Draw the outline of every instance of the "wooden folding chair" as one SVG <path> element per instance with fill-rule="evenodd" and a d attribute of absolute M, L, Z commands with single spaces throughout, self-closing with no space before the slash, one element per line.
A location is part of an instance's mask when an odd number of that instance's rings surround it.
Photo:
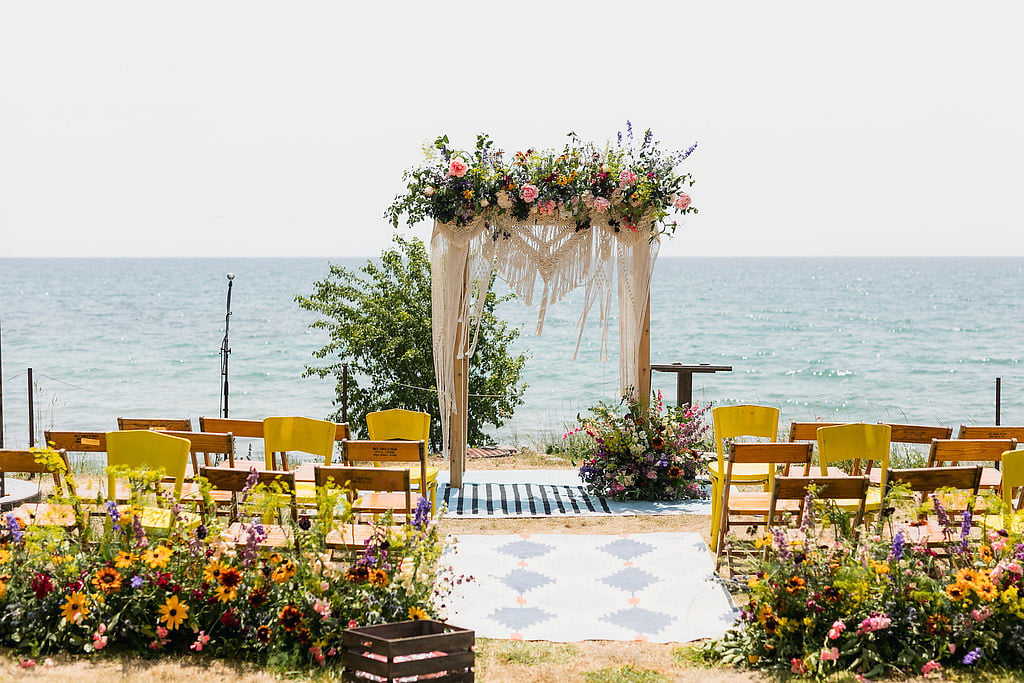
<path fill-rule="evenodd" d="M 156 430 L 182 432 L 192 432 L 192 427 L 191 420 L 187 418 L 172 418 L 168 419 L 156 418 L 129 418 L 117 417 L 118 430 L 122 431 L 129 430 Z"/>
<path fill-rule="evenodd" d="M 1012 439 L 1017 441 L 1018 443 L 1024 441 L 1024 426 L 1007 426 L 1003 425 L 995 426 L 986 426 L 960 425 L 956 439 Z"/>
<path fill-rule="evenodd" d="M 726 545 L 729 528 L 735 526 L 767 526 L 771 494 L 763 491 L 750 492 L 742 491 L 733 492 L 733 473 L 735 465 L 763 465 L 770 470 L 779 465 L 783 466 L 783 474 L 788 476 L 792 465 L 803 465 L 803 475 L 809 475 L 813 445 L 809 443 L 735 443 L 730 445 L 727 455 L 721 506 L 720 524 L 717 533 L 717 544 L 718 552 L 715 570 L 719 569 L 724 555 L 729 557 L 730 574 L 734 574 L 732 565 L 733 544 Z M 799 509 L 794 502 L 783 507 L 789 513 L 795 512 Z"/>
<path fill-rule="evenodd" d="M 789 435 L 789 442 L 817 442 L 817 431 L 819 427 L 837 426 L 847 423 L 835 422 L 792 422 L 790 426 Z"/>
<path fill-rule="evenodd" d="M 907 486 L 910 491 L 921 494 L 921 502 L 926 503 L 929 495 L 943 489 L 957 489 L 960 493 L 937 496 L 953 522 L 958 523 L 957 518 L 968 510 L 975 511 L 983 469 L 981 465 L 972 466 L 890 469 L 888 477 L 888 490 L 899 484 Z M 944 529 L 934 520 L 921 519 L 925 524 L 915 524 L 908 527 L 905 532 L 907 539 L 913 543 L 927 542 L 929 546 L 939 545 L 944 542 Z"/>
<path fill-rule="evenodd" d="M 876 463 L 881 467 L 879 488 L 870 490 L 865 503 L 867 511 L 879 510 L 885 484 L 884 477 L 889 467 L 891 427 L 887 424 L 849 423 L 835 426 L 820 427 L 818 431 L 818 457 L 821 475 L 842 476 L 846 474 L 843 470 L 832 465 L 841 462 L 852 462 L 852 476 L 868 475 L 871 464 Z M 850 510 L 855 503 L 844 506 Z M 866 464 L 866 469 L 862 469 L 862 463 Z"/>
<path fill-rule="evenodd" d="M 406 524 L 411 523 L 413 507 L 409 470 L 398 470 L 378 467 L 316 466 L 314 470 L 316 487 L 344 488 L 355 511 L 357 503 L 362 511 L 381 512 L 389 511 L 384 498 L 376 496 L 399 495 L 404 502 L 401 507 L 392 511 L 404 515 Z M 363 551 L 373 534 L 375 526 L 370 524 L 351 523 L 338 526 L 327 534 L 326 545 L 331 550 Z"/>
<path fill-rule="evenodd" d="M 1016 439 L 932 439 L 928 457 L 928 467 L 933 467 L 948 463 L 953 464 L 968 462 L 1000 464 L 1004 452 L 1016 449 Z M 996 489 L 1000 487 L 1002 475 L 998 468 L 986 466 L 983 470 L 980 487 L 984 489 Z"/>
<path fill-rule="evenodd" d="M 249 419 L 205 417 L 199 417 L 200 432 L 232 433 L 235 437 L 250 439 L 264 439 L 264 429 L 263 420 Z M 339 442 L 350 438 L 349 423 L 336 423 L 335 442 Z M 265 469 L 267 466 L 265 461 L 238 460 L 238 466 L 244 469 L 254 466 L 258 469 Z M 276 459 L 274 464 L 276 468 Z"/>
<path fill-rule="evenodd" d="M 0 471 L 3 475 L 17 473 L 48 474 L 52 475 L 55 490 L 61 497 L 64 493 L 64 487 L 61 475 L 71 472 L 65 450 L 55 450 L 58 462 L 49 463 L 40 458 L 37 452 L 25 450 L 14 450 L 2 449 L 0 453 Z M 25 527 L 34 525 L 39 526 L 56 526 L 68 529 L 77 527 L 77 512 L 74 505 L 36 502 L 23 504 L 12 511 L 15 518 Z M 68 478 L 66 482 L 70 494 L 75 495 L 72 479 Z M 35 498 L 39 501 L 40 491 Z"/>
<path fill-rule="evenodd" d="M 200 475 L 208 480 L 214 490 L 231 493 L 231 523 L 223 536 L 226 541 L 238 545 L 246 544 L 250 525 L 239 520 L 239 495 L 244 491 L 252 472 L 230 467 L 210 467 L 200 466 Z M 263 484 L 272 489 L 276 486 L 280 490 L 267 492 L 272 495 L 286 497 L 289 516 L 294 525 L 298 518 L 294 472 L 263 470 L 256 472 L 256 485 Z M 259 543 L 259 547 L 266 548 L 285 547 L 297 543 L 292 528 L 279 523 L 262 523 L 267 537 Z M 204 512 L 209 514 L 210 510 L 204 508 Z"/>
<path fill-rule="evenodd" d="M 372 463 L 376 466 L 398 464 L 401 472 L 402 465 L 419 464 L 417 471 L 410 470 L 410 486 L 416 481 L 426 481 L 428 476 L 426 441 L 378 441 L 350 440 L 342 442 L 342 450 L 343 462 L 347 465 L 358 463 Z M 391 508 L 401 508 L 401 500 L 394 494 L 381 494 L 374 499 L 378 502 L 378 507 Z M 420 488 L 412 504 L 415 506 L 424 491 Z M 435 489 L 431 489 L 431 496 Z"/>

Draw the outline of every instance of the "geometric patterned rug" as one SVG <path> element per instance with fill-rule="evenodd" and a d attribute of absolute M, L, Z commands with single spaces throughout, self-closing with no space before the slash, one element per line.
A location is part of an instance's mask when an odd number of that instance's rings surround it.
<path fill-rule="evenodd" d="M 739 616 L 724 588 L 713 576 L 714 563 L 704 543 L 696 533 L 662 533 L 619 535 L 524 534 L 459 536 L 450 560 L 456 575 L 473 576 L 473 580 L 457 586 L 447 602 L 449 622 L 475 631 L 478 637 L 569 642 L 584 640 L 638 640 L 654 642 L 688 642 L 699 639 L 720 637 Z"/>

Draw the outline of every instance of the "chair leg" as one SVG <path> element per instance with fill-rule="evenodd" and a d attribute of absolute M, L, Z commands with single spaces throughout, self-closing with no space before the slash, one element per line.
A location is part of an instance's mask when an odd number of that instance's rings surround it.
<path fill-rule="evenodd" d="M 718 530 L 721 522 L 721 513 L 722 481 L 717 477 L 711 475 L 712 489 L 712 512 L 711 529 L 713 532 L 711 535 L 711 550 L 717 552 L 718 548 L 718 535 L 714 532 Z"/>

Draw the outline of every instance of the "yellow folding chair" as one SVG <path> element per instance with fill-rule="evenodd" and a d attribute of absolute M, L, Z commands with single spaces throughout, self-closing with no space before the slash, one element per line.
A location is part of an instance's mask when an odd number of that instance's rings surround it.
<path fill-rule="evenodd" d="M 882 492 L 886 490 L 886 479 L 889 467 L 891 426 L 887 424 L 850 423 L 836 426 L 818 428 L 818 451 L 821 476 L 846 476 L 846 472 L 834 466 L 835 463 L 852 461 L 852 476 L 861 476 L 861 462 L 878 464 L 880 468 L 880 488 L 871 488 L 863 502 L 864 510 L 871 512 L 881 508 Z M 849 510 L 856 506 L 857 501 L 837 501 L 839 506 Z"/>
<path fill-rule="evenodd" d="M 430 414 L 402 409 L 390 409 L 368 413 L 366 417 L 369 440 L 374 441 L 400 440 L 405 441 L 422 441 L 429 446 L 430 424 Z M 436 509 L 436 497 L 438 469 L 434 467 L 425 467 L 426 485 L 421 484 L 421 473 L 414 470 L 410 472 L 413 489 L 430 498 L 432 514 Z"/>
<path fill-rule="evenodd" d="M 749 405 L 723 406 L 714 408 L 712 412 L 717 461 L 708 463 L 707 468 L 712 484 L 712 530 L 720 529 L 722 490 L 725 471 L 724 440 L 742 437 L 753 437 L 766 438 L 771 442 L 776 442 L 778 429 L 779 409 L 772 407 Z M 733 470 L 732 479 L 736 483 L 769 482 L 773 474 L 769 465 L 745 463 L 736 465 Z M 713 551 L 718 551 L 718 534 L 713 534 L 711 539 Z"/>
<path fill-rule="evenodd" d="M 322 457 L 324 465 L 330 465 L 332 457 L 337 426 L 332 422 L 304 417 L 268 417 L 263 420 L 263 433 L 267 470 L 274 470 L 276 465 L 275 456 L 279 452 L 282 456 L 282 469 L 288 470 L 287 451 L 295 451 Z"/>
<path fill-rule="evenodd" d="M 983 526 L 987 528 L 1004 529 L 1008 531 L 1021 531 L 1024 522 L 1015 519 L 1014 513 L 1020 510 L 1024 501 L 1024 450 L 1010 450 L 1002 453 L 1001 464 L 1002 462 L 1000 492 L 1003 505 L 1001 515 L 989 514 L 983 518 Z M 1020 493 L 1014 502 L 1014 493 L 1018 489 Z"/>
<path fill-rule="evenodd" d="M 137 470 L 142 469 L 161 471 L 166 476 L 173 479 L 172 499 L 176 502 L 181 499 L 186 464 L 189 458 L 191 445 L 186 439 L 146 430 L 129 430 L 106 432 L 107 459 L 108 467 L 122 466 Z M 143 506 L 141 513 L 141 523 L 146 530 L 169 531 L 174 523 L 174 517 L 170 508 Z M 107 499 L 113 501 L 126 499 L 119 491 L 116 472 L 107 472 Z M 178 514 L 187 525 L 199 524 L 198 517 L 184 512 Z M 121 516 L 134 513 L 125 505 Z"/>
<path fill-rule="evenodd" d="M 54 491 L 59 495 L 64 495 L 64 483 L 67 483 L 69 493 L 76 495 L 71 477 L 62 480 L 61 475 L 71 473 L 65 450 L 54 451 L 54 459 L 48 460 L 40 456 L 40 452 L 30 451 L 0 449 L 0 473 L 26 473 L 51 474 L 54 482 Z M 13 514 L 22 527 L 33 526 L 56 526 L 69 529 L 77 526 L 77 505 L 45 503 L 25 503 L 13 510 Z"/>

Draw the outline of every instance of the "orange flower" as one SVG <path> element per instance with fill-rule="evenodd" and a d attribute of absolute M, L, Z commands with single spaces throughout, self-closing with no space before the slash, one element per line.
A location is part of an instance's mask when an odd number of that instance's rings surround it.
<path fill-rule="evenodd" d="M 271 580 L 277 583 L 285 583 L 295 576 L 297 568 L 294 562 L 289 560 L 275 568 L 271 575 Z"/>
<path fill-rule="evenodd" d="M 204 569 L 203 576 L 203 580 L 211 582 L 220 582 L 220 574 L 229 567 L 218 560 L 207 564 Z"/>
<path fill-rule="evenodd" d="M 218 601 L 223 602 L 228 602 L 234 600 L 237 596 L 238 589 L 235 587 L 230 587 L 222 585 L 216 588 L 215 595 Z"/>
<path fill-rule="evenodd" d="M 427 613 L 422 609 L 416 606 L 411 606 L 408 611 L 408 618 L 412 620 L 417 620 L 429 618 L 428 617 Z"/>
<path fill-rule="evenodd" d="M 122 582 L 122 576 L 116 569 L 109 567 L 105 567 L 97 572 L 93 577 L 91 581 L 92 585 L 98 590 L 108 593 L 116 592 L 120 590 Z"/>
<path fill-rule="evenodd" d="M 370 570 L 369 580 L 371 584 L 377 587 L 383 588 L 387 586 L 389 577 L 386 571 L 379 569 Z"/>
<path fill-rule="evenodd" d="M 291 631 L 295 629 L 301 624 L 302 618 L 302 614 L 300 610 L 293 605 L 287 605 L 280 610 L 279 619 L 282 626 L 286 631 Z"/>
<path fill-rule="evenodd" d="M 242 581 L 242 575 L 239 569 L 235 567 L 229 567 L 222 570 L 219 575 L 219 582 L 223 587 L 236 590 Z"/>
<path fill-rule="evenodd" d="M 159 569 L 164 568 L 167 564 L 172 554 L 172 550 L 168 546 L 162 545 L 158 545 L 153 548 L 145 550 L 142 555 L 142 560 L 146 562 L 150 568 Z"/>
<path fill-rule="evenodd" d="M 113 559 L 115 567 L 122 569 L 129 568 L 139 559 L 135 554 L 121 550 Z"/>
<path fill-rule="evenodd" d="M 88 599 L 86 595 L 76 591 L 70 594 L 61 608 L 61 613 L 66 620 L 71 623 L 80 623 L 89 612 L 87 605 Z"/>

